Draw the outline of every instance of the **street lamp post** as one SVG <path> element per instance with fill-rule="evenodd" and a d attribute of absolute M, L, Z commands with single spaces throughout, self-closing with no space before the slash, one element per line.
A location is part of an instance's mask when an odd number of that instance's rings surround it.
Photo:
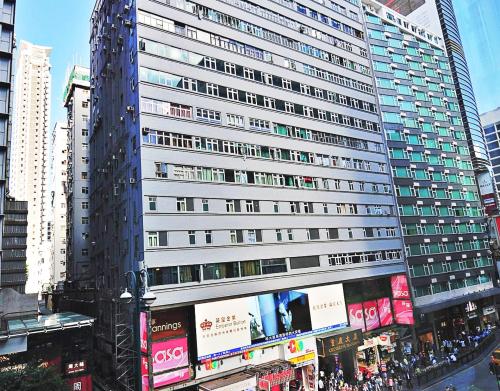
<path fill-rule="evenodd" d="M 153 390 L 153 384 L 151 365 L 151 360 L 150 333 L 149 329 L 150 319 L 150 312 L 149 308 L 156 299 L 154 293 L 150 291 L 148 284 L 148 273 L 143 263 L 138 271 L 129 271 L 125 273 L 126 285 L 125 289 L 120 296 L 120 301 L 128 304 L 135 300 L 133 323 L 133 336 L 135 360 L 134 359 L 135 386 L 136 391 L 142 391 L 142 373 L 141 369 L 142 365 L 140 323 L 141 305 L 146 311 L 146 327 L 148 335 L 147 347 L 148 361 L 148 389 Z M 129 282 L 134 293 L 134 295 L 128 290 Z"/>

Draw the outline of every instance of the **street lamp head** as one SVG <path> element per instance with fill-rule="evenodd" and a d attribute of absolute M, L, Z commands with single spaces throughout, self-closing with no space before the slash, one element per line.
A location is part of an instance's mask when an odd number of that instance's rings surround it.
<path fill-rule="evenodd" d="M 127 288 L 126 287 L 124 291 L 120 296 L 120 301 L 127 303 L 127 304 L 131 302 L 133 297 L 131 293 L 129 292 Z"/>
<path fill-rule="evenodd" d="M 145 305 L 148 306 L 152 305 L 153 303 L 156 299 L 156 297 L 152 291 L 147 290 L 141 298 Z"/>

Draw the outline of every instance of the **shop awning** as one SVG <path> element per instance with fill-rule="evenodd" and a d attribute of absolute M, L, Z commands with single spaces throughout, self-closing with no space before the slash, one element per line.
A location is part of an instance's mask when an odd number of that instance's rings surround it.
<path fill-rule="evenodd" d="M 19 319 L 7 320 L 7 331 L 4 335 L 0 334 L 0 341 L 14 337 L 40 333 L 44 333 L 66 329 L 93 326 L 94 318 L 71 312 L 59 313 L 39 316 L 35 318 Z"/>
<path fill-rule="evenodd" d="M 295 379 L 295 370 L 288 361 L 282 360 L 275 360 L 268 363 L 257 366 L 248 370 L 247 373 L 255 373 L 257 377 L 258 390 L 269 391 L 274 386 L 287 383 Z"/>
<path fill-rule="evenodd" d="M 222 378 L 211 381 L 206 383 L 200 384 L 199 390 L 204 391 L 229 391 L 240 390 L 244 391 L 249 390 L 255 390 L 257 384 L 256 375 L 248 373 L 242 372 L 244 373 L 239 373 Z"/>
<path fill-rule="evenodd" d="M 347 327 L 328 334 L 317 337 L 317 342 L 318 356 L 325 357 L 340 353 L 344 351 L 356 348 L 363 344 L 363 337 L 362 330 L 349 327 Z"/>

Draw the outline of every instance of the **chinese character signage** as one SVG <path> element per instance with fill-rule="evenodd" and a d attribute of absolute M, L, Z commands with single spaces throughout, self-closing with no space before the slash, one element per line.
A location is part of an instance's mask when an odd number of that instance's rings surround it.
<path fill-rule="evenodd" d="M 66 364 L 66 371 L 65 369 L 66 374 L 73 374 L 85 371 L 87 369 L 86 364 L 86 363 L 84 360 L 76 362 Z"/>
<path fill-rule="evenodd" d="M 402 274 L 403 275 L 397 275 L 391 276 L 391 285 L 393 297 L 395 299 L 410 299 L 408 284 L 407 280 L 406 275 Z"/>
<path fill-rule="evenodd" d="M 318 338 L 317 343 L 318 355 L 322 357 L 330 356 L 341 353 L 341 352 L 361 346 L 363 343 L 363 336 L 361 330 L 357 329 L 355 330 L 351 330 L 346 332 L 335 335 L 322 338 Z"/>
<path fill-rule="evenodd" d="M 182 338 L 172 339 L 160 342 L 156 342 L 152 344 L 153 373 L 155 373 L 187 366 L 189 365 L 188 354 L 188 346 L 187 337 Z"/>
<path fill-rule="evenodd" d="M 266 294 L 243 298 L 196 305 L 195 312 L 198 355 L 199 360 L 209 359 L 247 350 L 254 347 L 268 345 L 300 336 L 304 336 L 323 331 L 331 330 L 345 326 L 347 322 L 342 284 L 328 286 Z"/>
<path fill-rule="evenodd" d="M 413 311 L 412 304 L 410 300 L 393 300 L 393 304 L 395 320 L 397 324 L 406 325 L 414 325 Z"/>

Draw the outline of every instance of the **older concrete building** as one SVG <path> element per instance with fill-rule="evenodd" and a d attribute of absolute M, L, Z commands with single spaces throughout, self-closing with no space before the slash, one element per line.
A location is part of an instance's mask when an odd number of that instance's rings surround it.
<path fill-rule="evenodd" d="M 51 226 L 52 230 L 51 241 L 51 276 L 50 281 L 52 285 L 65 281 L 66 277 L 66 244 L 67 240 L 66 225 L 66 215 L 67 211 L 66 200 L 68 153 L 68 133 L 69 129 L 65 122 L 56 122 L 51 135 L 50 168 L 51 176 L 50 180 L 51 186 L 50 196 L 51 204 Z"/>
<path fill-rule="evenodd" d="M 67 282 L 72 282 L 75 287 L 83 287 L 89 285 L 94 278 L 91 274 L 89 253 L 90 249 L 89 224 L 89 113 L 90 102 L 89 79 L 89 69 L 81 66 L 74 66 L 69 76 L 64 94 L 64 104 L 67 109 L 68 137 L 67 145 L 68 151 L 68 178 L 66 186 L 67 208 Z"/>
<path fill-rule="evenodd" d="M 99 342 L 103 362 L 117 362 L 116 351 L 115 300 L 127 285 L 123 274 L 145 264 L 155 296 L 154 310 L 250 294 L 380 277 L 404 272 L 401 237 L 387 156 L 380 126 L 360 6 L 357 1 L 322 4 L 306 0 L 301 4 L 284 1 L 182 1 L 163 3 L 141 0 L 133 3 L 98 1 L 92 17 L 91 64 L 90 202 L 91 259 L 100 293 Z M 114 373 L 123 381 L 128 376 Z"/>
<path fill-rule="evenodd" d="M 50 251 L 49 240 L 50 232 L 48 208 L 50 204 L 50 198 L 48 192 L 48 160 L 50 97 L 50 48 L 34 45 L 23 40 L 20 44 L 16 73 L 14 127 L 12 143 L 9 189 L 11 195 L 20 201 L 28 201 L 28 248 L 27 252 L 28 278 L 26 285 L 26 292 L 33 293 L 41 291 L 43 285 L 50 283 Z"/>

